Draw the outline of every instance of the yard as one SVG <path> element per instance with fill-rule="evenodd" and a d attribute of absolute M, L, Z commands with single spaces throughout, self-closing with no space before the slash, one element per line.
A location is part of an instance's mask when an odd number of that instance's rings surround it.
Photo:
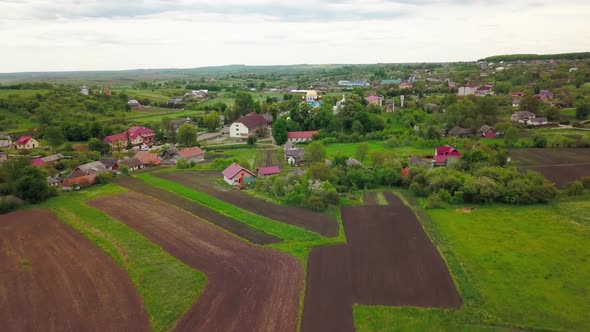
<path fill-rule="evenodd" d="M 358 331 L 441 330 L 449 331 L 466 330 L 506 330 L 521 329 L 544 330 L 572 330 L 585 331 L 590 329 L 589 302 L 590 248 L 586 245 L 590 239 L 590 221 L 581 211 L 590 211 L 590 198 L 580 200 L 533 206 L 509 206 L 503 205 L 479 206 L 472 210 L 456 207 L 440 210 L 428 210 L 422 221 L 431 237 L 443 255 L 457 284 L 464 302 L 463 308 L 456 310 L 355 306 L 355 324 Z"/>

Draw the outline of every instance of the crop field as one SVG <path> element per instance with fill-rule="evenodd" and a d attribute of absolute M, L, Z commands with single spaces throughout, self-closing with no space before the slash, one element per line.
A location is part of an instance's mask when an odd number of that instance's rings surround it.
<path fill-rule="evenodd" d="M 590 149 L 574 148 L 549 148 L 541 149 L 529 148 L 527 149 L 514 149 L 510 150 L 510 155 L 516 166 L 524 170 L 532 170 L 542 173 L 548 180 L 557 184 L 557 186 L 561 187 L 570 182 L 585 176 L 590 176 Z"/>
<path fill-rule="evenodd" d="M 273 166 L 277 166 L 282 167 L 283 165 L 283 152 L 279 149 L 270 149 L 268 150 L 257 150 L 256 153 L 255 161 L 253 169 L 255 170 L 259 167 Z"/>
<path fill-rule="evenodd" d="M 176 324 L 175 331 L 229 331 L 233 330 L 254 331 L 296 331 L 300 295 L 303 278 L 303 271 L 298 261 L 293 257 L 275 250 L 256 247 L 234 237 L 192 215 L 163 202 L 135 193 L 124 193 L 90 201 L 90 205 L 99 208 L 143 235 L 183 262 L 203 272 L 208 278 L 207 286 L 197 301 Z"/>
<path fill-rule="evenodd" d="M 165 172 L 156 174 L 157 177 L 176 182 L 184 186 L 207 194 L 243 209 L 252 213 L 261 215 L 277 221 L 299 227 L 319 234 L 328 237 L 334 237 L 338 235 L 338 224 L 336 218 L 327 214 L 315 212 L 306 209 L 289 206 L 279 206 L 257 198 L 232 190 L 228 187 L 223 187 L 216 184 L 214 179 L 219 177 L 220 172 L 198 171 L 187 171 L 183 172 Z"/>
<path fill-rule="evenodd" d="M 462 302 L 444 261 L 422 228 L 414 213 L 396 196 L 391 193 L 384 193 L 388 206 L 377 206 L 377 199 L 368 199 L 371 205 L 344 207 L 342 214 L 347 240 L 345 245 L 317 248 L 312 250 L 309 258 L 306 293 L 302 324 L 302 331 L 354 331 L 353 312 L 353 304 L 450 308 L 458 308 Z"/>
<path fill-rule="evenodd" d="M 587 244 L 590 239 L 590 219 L 584 211 L 590 211 L 590 199 L 586 198 L 569 201 L 562 201 L 547 205 L 521 206 L 496 205 L 480 206 L 460 206 L 419 212 L 422 223 L 445 259 L 457 284 L 464 303 L 459 310 L 444 310 L 433 308 L 394 307 L 354 305 L 355 325 L 358 331 L 488 331 L 501 330 L 590 331 L 589 301 L 590 285 L 587 281 L 590 274 L 590 249 Z"/>
<path fill-rule="evenodd" d="M 263 232 L 246 224 L 237 221 L 188 199 L 159 188 L 147 184 L 137 179 L 130 177 L 126 177 L 117 180 L 117 184 L 134 191 L 163 201 L 167 203 L 178 207 L 190 213 L 206 220 L 238 236 L 256 244 L 268 244 L 282 241 L 281 239 Z"/>
<path fill-rule="evenodd" d="M 105 253 L 80 234 L 62 223 L 48 210 L 24 210 L 0 216 L 0 319 L 3 331 L 31 331 L 35 330 L 56 331 L 149 331 L 150 327 L 148 317 L 137 292 L 127 274 Z"/>

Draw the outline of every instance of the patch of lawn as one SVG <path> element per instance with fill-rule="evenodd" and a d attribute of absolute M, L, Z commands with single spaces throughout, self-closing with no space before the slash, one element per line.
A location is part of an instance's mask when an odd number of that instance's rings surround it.
<path fill-rule="evenodd" d="M 488 206 L 477 206 L 472 213 L 457 212 L 454 208 L 429 210 L 425 213 L 418 211 L 425 228 L 445 259 L 464 301 L 463 307 L 458 310 L 425 309 L 415 308 L 355 306 L 355 324 L 358 331 L 438 330 L 445 331 L 470 330 L 528 329 L 549 330 L 572 330 L 585 331 L 590 329 L 590 284 L 587 280 L 590 276 L 590 231 L 587 220 L 578 214 L 590 210 L 590 199 L 581 201 L 569 202 L 559 202 L 549 205 L 521 206 L 492 205 Z"/>
<path fill-rule="evenodd" d="M 44 203 L 39 207 L 50 209 L 64 222 L 81 233 L 104 250 L 108 254 L 128 273 L 136 288 L 144 304 L 154 331 L 168 331 L 195 301 L 206 285 L 206 278 L 202 273 L 187 266 L 130 228 L 97 209 L 90 207 L 84 203 L 88 200 L 120 192 L 127 191 L 119 186 L 110 184 L 90 188 L 79 192 L 65 193 Z"/>

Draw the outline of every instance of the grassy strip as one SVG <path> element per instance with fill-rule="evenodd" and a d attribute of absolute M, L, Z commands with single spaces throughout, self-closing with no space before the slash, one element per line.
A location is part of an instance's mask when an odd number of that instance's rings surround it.
<path fill-rule="evenodd" d="M 523 329 L 546 330 L 590 330 L 590 317 L 586 314 L 590 308 L 588 297 L 590 289 L 587 279 L 590 274 L 590 266 L 586 263 L 590 257 L 590 248 L 586 245 L 590 239 L 590 231 L 586 219 L 579 216 L 578 212 L 590 210 L 590 200 L 580 201 L 557 202 L 551 205 L 521 206 L 494 205 L 478 206 L 470 214 L 455 210 L 458 206 L 434 210 L 422 211 L 412 204 L 428 234 L 441 252 L 447 263 L 464 301 L 463 307 L 458 310 L 450 310 L 415 308 L 375 307 L 358 305 L 354 307 L 355 325 L 358 331 L 435 330 L 446 331 L 468 330 L 473 331 Z"/>
<path fill-rule="evenodd" d="M 262 216 L 244 210 L 206 194 L 193 190 L 175 182 L 155 177 L 149 174 L 140 174 L 135 176 L 146 183 L 171 192 L 194 201 L 219 213 L 251 226 L 268 234 L 273 235 L 288 241 L 299 242 L 318 241 L 322 241 L 323 237 L 318 234 L 287 224 L 278 222 Z"/>
<path fill-rule="evenodd" d="M 85 204 L 87 200 L 124 191 L 126 190 L 115 185 L 110 185 L 97 186 L 80 192 L 66 193 L 52 199 L 40 206 L 51 210 L 63 221 L 81 233 L 104 250 L 108 254 L 128 273 L 142 299 L 150 319 L 153 331 L 166 331 L 171 329 L 177 321 L 195 301 L 206 285 L 206 277 L 200 272 L 185 265 L 133 230 L 102 212 Z"/>

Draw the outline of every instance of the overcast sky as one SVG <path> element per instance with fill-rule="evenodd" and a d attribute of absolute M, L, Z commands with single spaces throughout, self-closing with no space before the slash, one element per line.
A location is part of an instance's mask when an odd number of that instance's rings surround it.
<path fill-rule="evenodd" d="M 0 72 L 127 69 L 142 68 L 184 68 L 230 64 L 249 64 L 253 65 L 402 62 L 471 61 L 487 56 L 510 53 L 552 53 L 590 50 L 590 0 L 376 0 L 217 0 L 213 1 L 195 0 L 0 0 Z"/>

